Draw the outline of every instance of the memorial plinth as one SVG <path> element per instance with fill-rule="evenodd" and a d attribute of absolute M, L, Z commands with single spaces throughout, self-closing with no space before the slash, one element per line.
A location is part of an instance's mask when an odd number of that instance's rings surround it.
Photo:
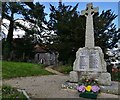
<path fill-rule="evenodd" d="M 94 44 L 94 34 L 93 21 L 93 17 L 94 13 L 98 12 L 98 8 L 93 8 L 93 7 L 92 3 L 88 3 L 90 4 L 87 4 L 87 8 L 80 13 L 83 15 L 85 15 L 86 19 L 86 26 L 85 43 L 85 47 L 81 48 L 80 47 L 76 53 L 76 58 L 73 65 L 73 71 L 70 72 L 70 81 L 73 82 L 78 82 L 80 79 L 85 78 L 93 78 L 98 79 L 98 82 L 103 85 L 111 85 L 111 77 L 110 72 L 109 74 L 106 70 L 106 62 L 104 60 L 104 55 L 101 48 L 99 47 L 94 46 L 95 42 Z"/>

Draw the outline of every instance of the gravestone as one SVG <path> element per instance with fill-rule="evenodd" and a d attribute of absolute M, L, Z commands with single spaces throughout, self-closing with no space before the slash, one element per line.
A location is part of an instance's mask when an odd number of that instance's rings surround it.
<path fill-rule="evenodd" d="M 86 17 L 86 24 L 85 41 L 85 47 L 81 48 L 80 47 L 76 53 L 76 58 L 73 65 L 73 71 L 70 72 L 70 81 L 73 82 L 77 82 L 81 79 L 86 77 L 89 78 L 93 78 L 98 79 L 98 82 L 103 85 L 111 85 L 111 77 L 110 72 L 109 74 L 106 70 L 106 62 L 104 60 L 104 55 L 101 48 L 100 47 L 96 47 L 94 42 L 94 35 L 93 20 L 93 16 L 97 11 L 98 13 L 98 6 L 97 8 L 93 8 L 93 4 L 92 3 L 88 3 L 90 4 L 87 4 L 86 10 L 82 10 L 81 13 L 83 15 Z"/>

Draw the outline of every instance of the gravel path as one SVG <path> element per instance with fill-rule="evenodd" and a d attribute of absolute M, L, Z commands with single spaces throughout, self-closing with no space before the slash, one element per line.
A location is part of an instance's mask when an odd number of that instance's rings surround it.
<path fill-rule="evenodd" d="M 3 80 L 4 85 L 5 84 L 8 84 L 14 87 L 18 88 L 23 89 L 28 93 L 30 97 L 35 98 L 79 98 L 79 94 L 76 90 L 72 90 L 68 89 L 70 90 L 61 89 L 61 84 L 65 82 L 65 81 L 69 79 L 70 78 L 66 75 L 49 75 L 45 76 L 38 76 L 26 77 L 16 78 L 8 80 Z M 99 95 L 98 98 L 118 98 L 118 96 L 116 95 L 114 95 L 102 93 L 102 94 Z"/>
<path fill-rule="evenodd" d="M 47 76 L 27 77 L 17 78 L 8 80 L 4 80 L 3 83 L 8 84 L 14 87 L 21 88 L 19 89 L 24 89 L 31 97 L 36 98 L 62 98 L 60 97 L 67 98 L 74 98 L 78 97 L 78 96 L 77 92 L 74 91 L 73 93 L 73 90 L 69 91 L 70 90 L 65 90 L 61 89 L 61 84 L 65 82 L 66 80 L 67 78 L 68 80 L 68 76 L 62 75 L 64 76 L 58 75 L 49 75 Z"/>

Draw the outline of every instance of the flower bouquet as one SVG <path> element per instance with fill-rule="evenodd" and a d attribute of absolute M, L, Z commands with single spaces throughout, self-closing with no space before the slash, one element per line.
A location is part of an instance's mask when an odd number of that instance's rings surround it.
<path fill-rule="evenodd" d="M 79 96 L 84 98 L 95 99 L 96 99 L 99 92 L 100 92 L 100 88 L 98 84 L 97 80 L 90 78 L 92 79 L 85 79 L 87 78 L 83 79 L 78 83 L 77 89 L 79 93 L 80 91 L 80 95 Z"/>

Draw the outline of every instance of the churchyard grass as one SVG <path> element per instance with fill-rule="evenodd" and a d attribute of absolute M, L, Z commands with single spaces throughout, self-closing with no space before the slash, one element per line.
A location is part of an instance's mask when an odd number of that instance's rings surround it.
<path fill-rule="evenodd" d="M 60 65 L 62 66 L 53 67 L 53 69 L 60 72 L 65 74 L 69 74 L 69 72 L 73 70 L 72 66 L 68 65 Z M 115 81 L 119 81 L 120 83 L 120 79 L 119 75 L 120 77 L 120 72 L 113 72 L 111 73 L 112 77 L 112 80 Z"/>
<path fill-rule="evenodd" d="M 69 65 L 63 65 L 55 67 L 53 69 L 60 72 L 65 74 L 69 74 L 69 72 L 73 70 L 73 67 Z"/>
<path fill-rule="evenodd" d="M 43 65 L 30 63 L 21 62 L 17 62 L 3 61 L 2 64 L 2 78 L 5 79 L 19 77 L 33 76 L 42 75 L 49 75 L 53 73 L 46 71 L 43 67 Z"/>
<path fill-rule="evenodd" d="M 3 85 L 2 90 L 2 100 L 11 99 L 11 100 L 15 99 L 13 100 L 18 99 L 23 100 L 27 100 L 27 99 L 23 94 L 22 92 L 18 92 L 17 89 L 13 88 L 12 87 L 7 85 Z"/>

